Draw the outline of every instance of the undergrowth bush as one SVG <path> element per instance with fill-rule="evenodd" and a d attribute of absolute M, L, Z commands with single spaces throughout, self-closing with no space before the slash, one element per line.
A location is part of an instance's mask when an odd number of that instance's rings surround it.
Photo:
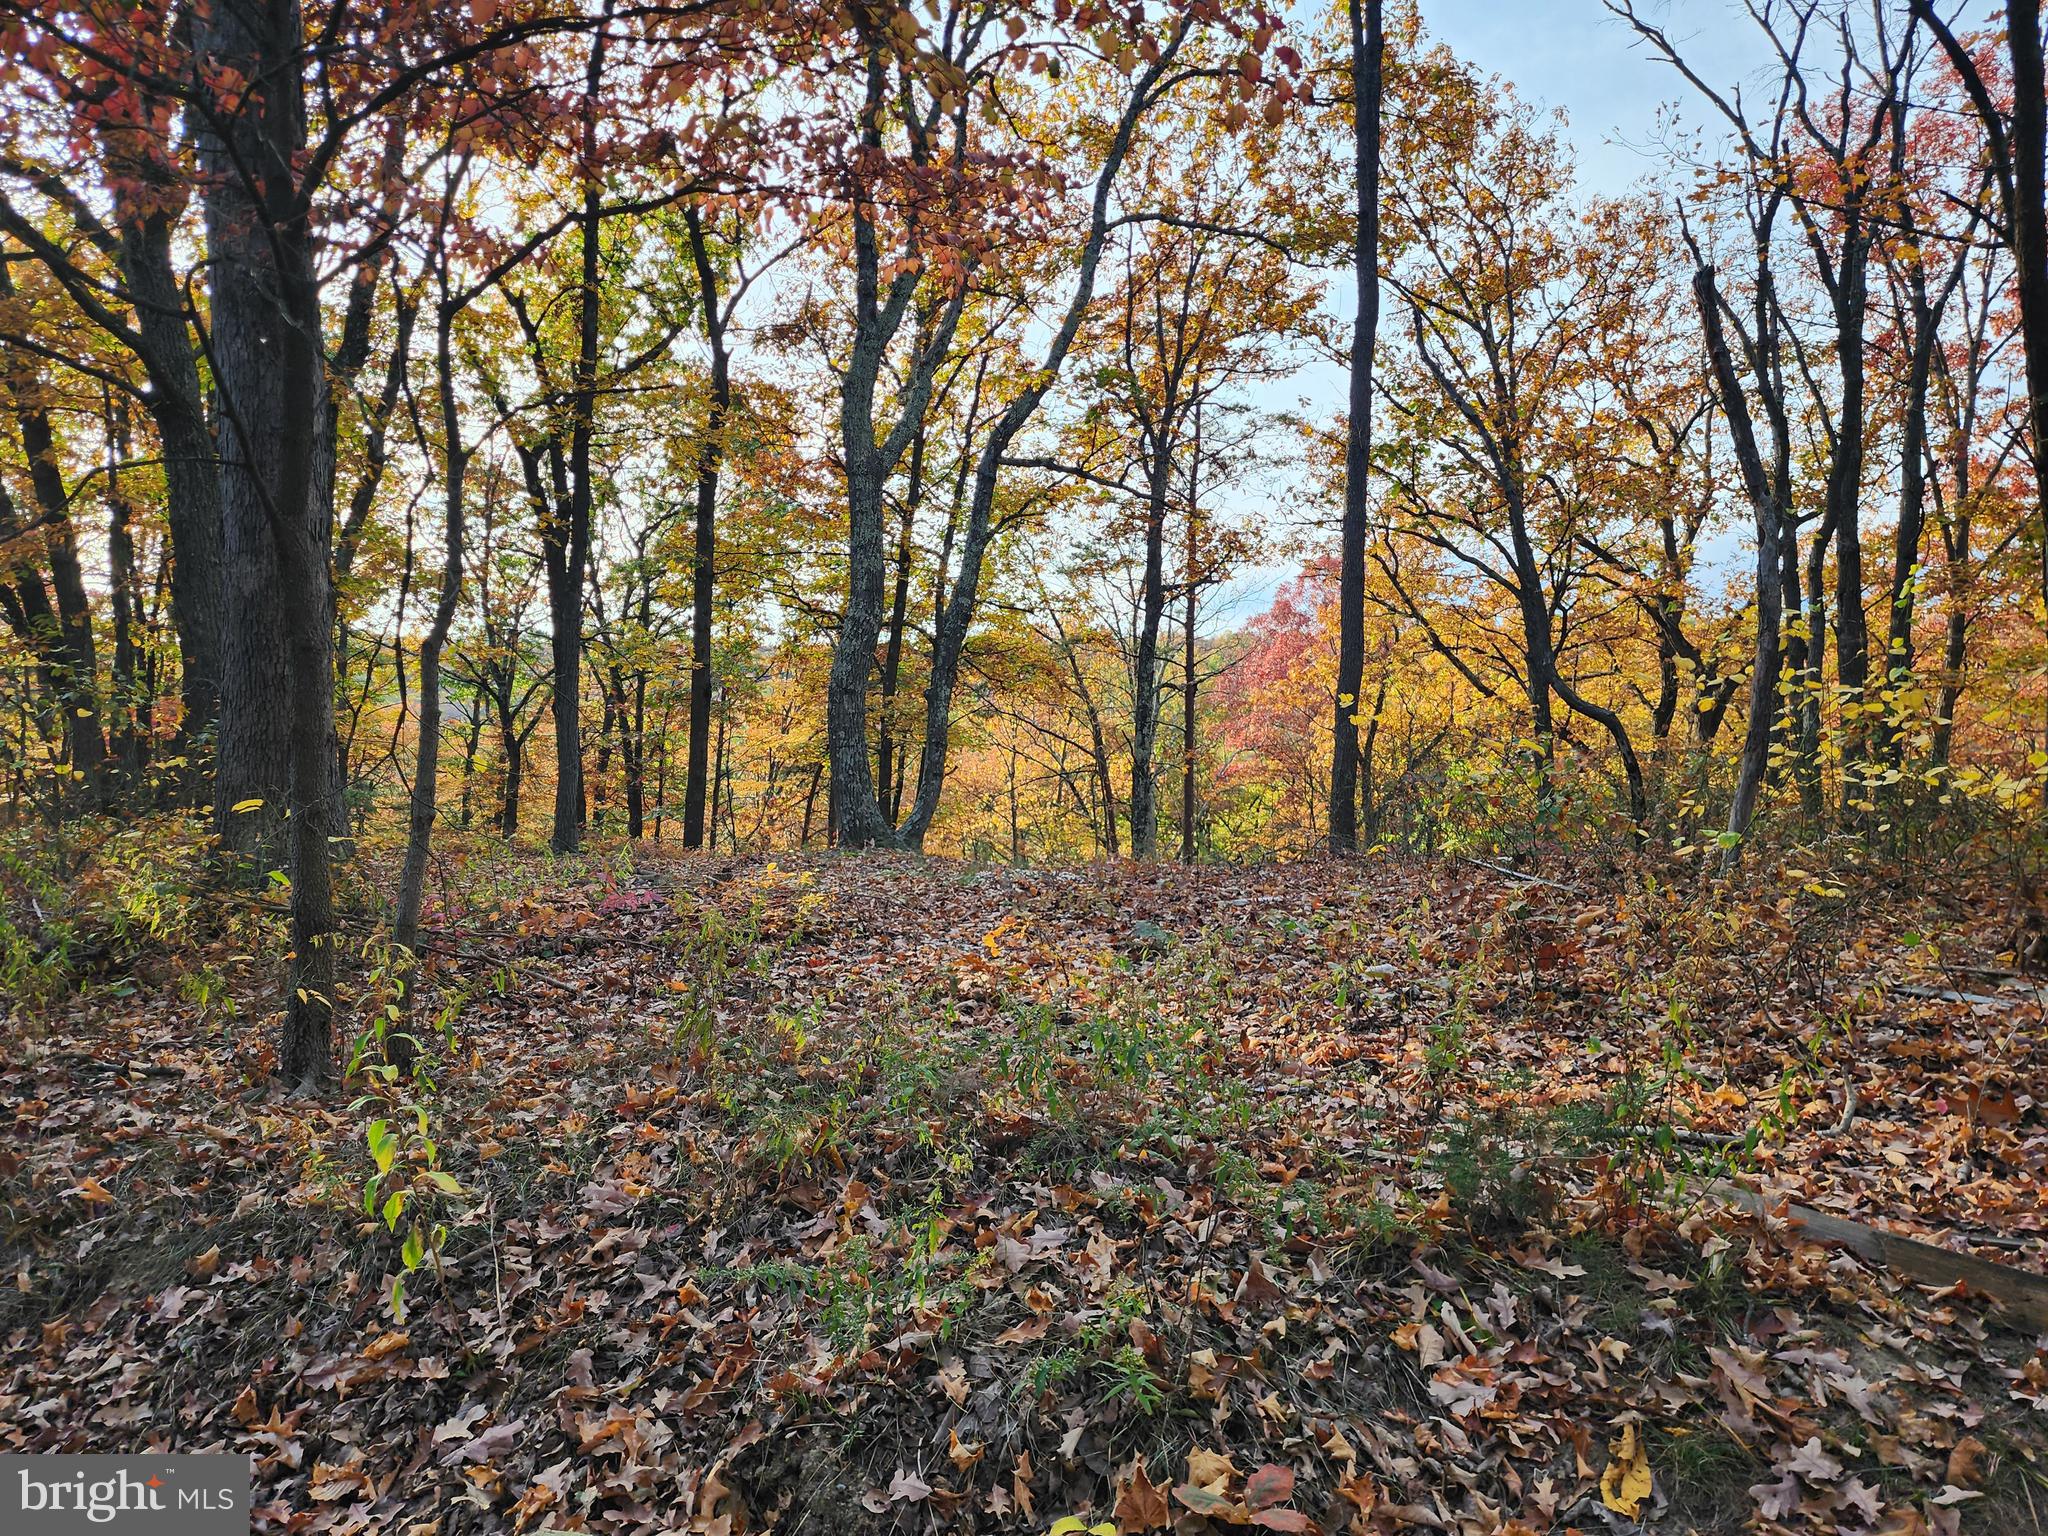
<path fill-rule="evenodd" d="M 0 998 L 16 1014 L 41 1015 L 89 985 L 134 986 L 136 971 L 152 959 L 164 959 L 191 934 L 201 907 L 204 868 L 210 840 L 204 821 L 191 815 L 165 814 L 129 821 L 100 818 L 74 821 L 55 828 L 33 823 L 0 828 Z"/>

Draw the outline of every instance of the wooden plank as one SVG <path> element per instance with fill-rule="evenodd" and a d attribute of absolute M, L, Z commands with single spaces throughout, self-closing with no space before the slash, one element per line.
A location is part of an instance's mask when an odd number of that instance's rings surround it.
<path fill-rule="evenodd" d="M 1844 1247 L 1866 1260 L 1919 1284 L 1948 1288 L 1962 1281 L 1967 1293 L 1991 1298 L 2000 1303 L 2009 1322 L 2048 1333 L 2048 1279 L 2018 1268 L 1939 1247 L 1854 1220 L 1790 1202 L 1786 1216 L 1807 1238 Z M 1713 1180 L 1708 1187 L 1709 1193 L 1757 1216 L 1774 1210 L 1783 1199 L 1762 1195 L 1725 1180 Z"/>

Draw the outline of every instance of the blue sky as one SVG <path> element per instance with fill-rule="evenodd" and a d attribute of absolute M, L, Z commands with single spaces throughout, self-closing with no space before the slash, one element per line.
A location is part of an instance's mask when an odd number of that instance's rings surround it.
<path fill-rule="evenodd" d="M 1565 110 L 1583 184 L 1589 192 L 1619 193 L 1655 168 L 1652 142 L 1659 106 L 1678 101 L 1686 121 L 1701 126 L 1704 106 L 1671 67 L 1638 42 L 1629 26 L 1593 0 L 1422 0 L 1426 27 L 1465 59 L 1511 80 L 1526 98 Z M 1760 33 L 1738 7 L 1722 0 L 1640 0 L 1639 9 L 1674 40 L 1706 80 L 1720 88 L 1738 82 L 1764 64 Z"/>
<path fill-rule="evenodd" d="M 1582 188 L 1588 194 L 1620 194 L 1661 168 L 1659 111 L 1676 104 L 1681 124 L 1718 131 L 1710 104 L 1598 0 L 1420 0 L 1427 31 L 1481 70 L 1509 79 L 1526 100 L 1564 111 Z M 1639 11 L 1673 40 L 1703 78 L 1720 90 L 1754 79 L 1770 61 L 1761 33 L 1735 0 L 1638 0 Z M 1251 566 L 1218 593 L 1215 619 L 1223 625 L 1239 623 L 1268 606 L 1277 587 L 1299 569 L 1292 561 Z M 1290 406 L 1303 399 L 1313 415 L 1328 417 L 1342 412 L 1346 382 L 1340 369 L 1314 364 L 1283 388 Z M 1708 536 L 1701 556 L 1709 567 L 1736 552 L 1736 540 Z M 1353 310 L 1347 278 L 1333 284 L 1332 308 L 1347 318 Z"/>

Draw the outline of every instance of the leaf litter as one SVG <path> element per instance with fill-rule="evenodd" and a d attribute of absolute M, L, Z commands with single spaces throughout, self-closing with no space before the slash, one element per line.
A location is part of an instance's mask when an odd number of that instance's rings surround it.
<path fill-rule="evenodd" d="M 1959 986 L 1944 956 L 1996 956 L 1996 904 L 1969 894 L 1711 897 L 1591 865 L 1569 884 L 1456 864 L 992 870 L 892 858 L 662 860 L 623 876 L 550 876 L 439 909 L 432 987 L 459 1003 L 433 1095 L 433 1138 L 464 1196 L 437 1264 L 392 1308 L 397 1240 L 356 1201 L 368 1163 L 360 1108 L 282 1099 L 266 1086 L 260 973 L 239 973 L 237 1013 L 203 1024 L 172 989 L 84 999 L 58 1043 L 23 1034 L 0 1081 L 11 1118 L 0 1445 L 11 1452 L 153 1446 L 255 1457 L 258 1529 L 303 1532 L 1125 1531 L 1813 1531 L 1941 1533 L 2039 1528 L 2048 1352 L 1966 1287 L 1917 1285 L 1812 1239 L 1775 1204 L 1752 1217 L 1705 1196 L 1716 1177 L 2038 1274 L 2046 1270 L 2041 1002 L 2028 984 Z"/>

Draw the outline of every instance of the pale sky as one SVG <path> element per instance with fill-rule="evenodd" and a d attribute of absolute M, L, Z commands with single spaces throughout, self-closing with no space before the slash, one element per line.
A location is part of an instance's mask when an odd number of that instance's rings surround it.
<path fill-rule="evenodd" d="M 1512 80 L 1525 98 L 1566 111 L 1583 186 L 1590 192 L 1619 193 L 1656 168 L 1653 140 L 1659 107 L 1677 101 L 1687 122 L 1705 126 L 1710 107 L 1620 19 L 1594 0 L 1421 0 L 1425 26 L 1463 58 Z M 1723 89 L 1754 73 L 1768 59 L 1758 29 L 1732 0 L 1640 0 L 1639 9 L 1674 41 L 1707 81 Z"/>
<path fill-rule="evenodd" d="M 1677 104 L 1681 123 L 1718 132 L 1719 121 L 1693 88 L 1598 0 L 1420 0 L 1428 33 L 1484 72 L 1507 78 L 1526 101 L 1564 110 L 1582 189 L 1587 195 L 1623 193 L 1665 164 L 1658 143 L 1660 109 Z M 1670 37 L 1705 80 L 1722 91 L 1756 78 L 1770 62 L 1767 43 L 1736 0 L 1637 0 L 1642 14 Z M 1278 586 L 1298 572 L 1298 563 L 1280 562 L 1248 568 L 1218 594 L 1217 622 L 1235 625 L 1268 607 Z M 1346 385 L 1342 370 L 1316 364 L 1278 392 L 1306 399 L 1311 412 L 1327 417 L 1343 411 Z M 1332 283 L 1332 308 L 1348 319 L 1354 308 L 1348 276 Z M 1709 538 L 1702 557 L 1708 565 L 1735 548 L 1734 541 Z"/>

